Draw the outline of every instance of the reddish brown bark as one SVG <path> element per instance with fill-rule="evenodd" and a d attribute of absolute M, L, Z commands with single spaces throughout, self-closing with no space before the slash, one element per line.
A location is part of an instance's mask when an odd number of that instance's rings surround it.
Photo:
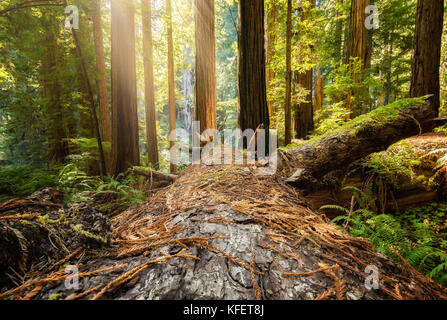
<path fill-rule="evenodd" d="M 196 121 L 200 121 L 200 132 L 210 129 L 217 129 L 216 111 L 217 105 L 216 80 L 216 68 L 215 45 L 215 19 L 214 0 L 195 0 L 195 31 L 196 47 L 195 70 L 196 74 L 195 85 L 195 117 Z"/>
<path fill-rule="evenodd" d="M 136 71 L 135 48 L 135 37 L 134 6 L 132 0 L 115 0 L 111 2 L 112 14 L 112 112 L 113 128 L 112 139 L 113 173 L 116 175 L 125 171 L 133 166 L 139 165 L 140 161 L 138 138 L 137 94 L 136 89 Z"/>
<path fill-rule="evenodd" d="M 249 129 L 255 130 L 262 124 L 265 128 L 269 128 L 269 115 L 267 103 L 266 88 L 265 39 L 264 8 L 264 0 L 246 0 L 239 2 L 239 19 L 238 42 L 239 48 L 238 52 L 239 66 L 238 83 L 239 95 L 239 113 L 238 118 L 239 126 L 242 131 Z"/>
<path fill-rule="evenodd" d="M 411 97 L 418 97 L 426 95 L 432 95 L 430 101 L 437 113 L 439 113 L 440 103 L 440 69 L 441 47 L 441 42 L 443 26 L 444 10 L 444 0 L 432 0 L 428 1 L 418 0 L 416 25 L 412 71 L 412 77 L 410 93 Z"/>
<path fill-rule="evenodd" d="M 111 143 L 112 139 L 111 122 L 109 105 L 107 88 L 106 73 L 105 57 L 103 41 L 103 34 L 101 18 L 101 0 L 93 0 L 93 29 L 96 58 L 96 65 L 97 73 L 96 80 L 98 92 L 98 97 L 100 112 L 100 121 L 101 125 L 102 141 Z M 106 172 L 110 172 L 111 168 L 111 150 L 104 150 L 105 158 Z"/>
<path fill-rule="evenodd" d="M 292 90 L 292 75 L 291 62 L 291 58 L 292 26 L 292 0 L 287 0 L 287 13 L 286 50 L 286 81 L 285 104 L 285 145 L 291 144 L 292 136 L 292 112 L 291 108 Z"/>
<path fill-rule="evenodd" d="M 169 99 L 169 126 L 170 132 L 176 130 L 176 110 L 175 106 L 176 102 L 175 97 L 175 89 L 174 58 L 173 36 L 172 25 L 172 9 L 171 0 L 166 0 L 167 29 L 168 29 L 167 37 L 168 49 L 168 77 Z M 171 152 L 171 158 L 170 169 L 171 173 L 175 173 L 177 170 L 177 166 L 175 163 L 175 157 L 173 152 Z M 170 141 L 170 145 L 171 151 L 175 145 L 175 141 Z"/>
<path fill-rule="evenodd" d="M 153 58 L 152 27 L 151 21 L 152 15 L 151 0 L 141 0 L 141 6 L 143 22 L 143 50 L 144 68 L 145 90 L 145 101 L 146 123 L 147 162 L 157 169 L 159 161 L 156 118 L 155 95 L 154 81 Z"/>

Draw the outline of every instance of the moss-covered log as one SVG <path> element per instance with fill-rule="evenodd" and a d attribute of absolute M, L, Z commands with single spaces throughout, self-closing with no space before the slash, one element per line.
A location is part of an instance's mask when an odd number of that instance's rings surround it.
<path fill-rule="evenodd" d="M 25 274 L 30 271 L 36 272 L 43 271 L 72 252 L 83 246 L 96 248 L 109 244 L 112 236 L 111 224 L 107 218 L 93 208 L 83 204 L 62 206 L 62 205 L 41 201 L 56 192 L 49 188 L 42 191 L 37 192 L 30 198 L 37 197 L 39 201 L 25 200 L 12 200 L 0 206 L 7 207 L 6 213 L 0 213 L 0 291 L 3 285 L 10 285 L 16 274 Z"/>
<path fill-rule="evenodd" d="M 284 160 L 280 166 L 282 175 L 287 177 L 286 182 L 303 189 L 309 189 L 316 185 L 317 179 L 321 178 L 333 170 L 341 168 L 363 158 L 367 155 L 385 150 L 391 145 L 401 140 L 424 132 L 431 129 L 436 115 L 431 105 L 423 98 L 402 100 L 390 105 L 382 107 L 348 122 L 335 131 L 330 132 L 321 137 L 315 138 L 295 148 L 284 152 L 280 159 Z"/>

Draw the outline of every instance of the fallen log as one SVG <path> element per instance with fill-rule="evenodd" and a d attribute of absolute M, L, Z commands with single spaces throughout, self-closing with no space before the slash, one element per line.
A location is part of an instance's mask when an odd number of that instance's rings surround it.
<path fill-rule="evenodd" d="M 83 278 L 78 288 L 66 288 L 63 275 L 48 274 L 0 294 L 1 299 L 21 292 L 20 296 L 44 299 L 57 295 L 64 299 L 216 299 L 383 299 L 447 299 L 447 290 L 409 267 L 395 262 L 379 253 L 367 242 L 347 235 L 328 222 L 326 217 L 308 209 L 306 203 L 295 190 L 272 176 L 257 177 L 254 168 L 227 166 L 192 166 L 170 187 L 154 195 L 143 205 L 131 208 L 112 219 L 114 229 L 113 246 L 100 254 L 66 259 L 66 264 L 81 264 L 79 271 Z M 378 271 L 375 278 L 370 272 L 371 268 Z M 36 282 L 42 287 L 33 292 Z M 377 285 L 376 290 L 370 286 L 375 280 Z"/>
<path fill-rule="evenodd" d="M 320 137 L 311 140 L 296 149 L 282 152 L 282 160 L 280 175 L 285 176 L 288 183 L 302 189 L 313 189 L 317 184 L 317 180 L 332 171 L 346 166 L 373 153 L 385 150 L 393 144 L 403 139 L 420 134 L 433 128 L 433 120 L 437 115 L 425 98 L 402 100 L 390 105 L 376 109 L 370 113 L 359 117 L 347 123 L 337 130 Z"/>
<path fill-rule="evenodd" d="M 85 256 L 69 256 L 62 261 L 67 264 L 78 264 L 84 280 L 77 288 L 68 288 L 62 283 L 66 277 L 59 274 L 41 275 L 36 279 L 1 293 L 0 298 L 16 295 L 38 299 L 46 299 L 56 294 L 66 299 L 191 299 L 399 299 L 447 299 L 447 290 L 410 267 L 403 259 L 399 263 L 381 254 L 366 241 L 352 237 L 340 230 L 324 216 L 310 209 L 306 199 L 298 192 L 276 176 L 256 176 L 256 169 L 249 166 L 191 166 L 170 186 L 151 196 L 145 204 L 131 208 L 113 218 L 113 247 Z M 379 151 L 406 135 L 403 131 L 408 130 L 411 135 L 419 133 L 433 117 L 429 105 L 414 106 L 410 105 L 392 107 L 388 113 L 382 109 L 364 119 L 352 122 L 341 130 L 286 154 L 291 169 L 279 172 L 279 176 L 301 169 L 305 172 L 296 181 L 311 184 L 325 173 L 373 152 Z M 39 284 L 38 290 L 33 286 Z"/>
<path fill-rule="evenodd" d="M 160 180 L 164 181 L 173 182 L 178 178 L 178 175 L 160 172 L 153 170 L 144 168 L 138 169 L 140 168 L 131 168 L 130 172 L 136 175 L 144 176 L 145 177 L 156 180 Z"/>
<path fill-rule="evenodd" d="M 65 205 L 50 203 L 46 201 L 16 200 L 2 205 L 0 207 L 8 208 L 8 214 L 0 216 L 0 290 L 3 285 L 11 285 L 11 281 L 21 281 L 23 276 L 31 270 L 35 272 L 44 270 L 57 261 L 82 246 L 96 248 L 108 245 L 112 237 L 111 224 L 106 217 L 94 209 L 84 204 L 72 205 Z M 43 195 L 55 195 L 55 189 L 46 189 L 34 194 L 30 197 L 38 200 L 51 199 Z"/>

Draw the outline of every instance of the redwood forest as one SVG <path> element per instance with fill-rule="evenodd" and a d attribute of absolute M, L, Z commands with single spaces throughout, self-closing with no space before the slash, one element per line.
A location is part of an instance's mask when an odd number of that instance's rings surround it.
<path fill-rule="evenodd" d="M 254 301 L 249 305 L 234 305 L 225 310 L 191 303 L 181 307 L 174 318 L 200 316 L 213 318 L 227 310 L 226 315 L 269 315 L 267 300 L 447 300 L 447 9 L 445 0 L 0 0 L 0 302 L 15 300 L 121 300 Z"/>

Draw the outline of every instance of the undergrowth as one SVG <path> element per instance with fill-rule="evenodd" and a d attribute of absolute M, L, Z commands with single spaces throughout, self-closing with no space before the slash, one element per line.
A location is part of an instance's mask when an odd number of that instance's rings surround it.
<path fill-rule="evenodd" d="M 10 165 L 6 166 L 0 167 L 0 203 L 13 198 L 21 198 L 29 196 L 34 192 L 45 187 L 52 187 L 57 186 L 57 176 L 50 172 L 40 169 L 36 169 L 29 165 L 23 166 L 14 166 Z"/>
<path fill-rule="evenodd" d="M 128 174 L 129 175 L 122 174 L 114 178 L 108 177 L 101 178 L 97 176 L 91 176 L 79 164 L 83 161 L 70 163 L 56 171 L 51 171 L 33 168 L 32 166 L 8 166 L 0 167 L 0 203 L 15 198 L 24 198 L 39 190 L 48 187 L 54 187 L 63 192 L 65 203 L 79 203 L 84 202 L 97 207 L 100 210 L 109 214 L 113 214 L 121 211 L 133 205 L 143 203 L 145 199 L 141 178 Z"/>
<path fill-rule="evenodd" d="M 356 205 L 350 210 L 340 206 L 331 205 L 322 207 L 322 209 L 338 210 L 343 214 L 332 221 L 341 225 L 353 236 L 369 239 L 378 250 L 397 261 L 402 262 L 400 256 L 406 260 L 414 267 L 422 273 L 443 285 L 447 285 L 447 203 L 435 203 L 422 207 L 413 209 L 401 214 L 374 214 L 368 207 L 372 199 L 368 194 L 354 187 L 348 187 L 355 192 Z"/>

